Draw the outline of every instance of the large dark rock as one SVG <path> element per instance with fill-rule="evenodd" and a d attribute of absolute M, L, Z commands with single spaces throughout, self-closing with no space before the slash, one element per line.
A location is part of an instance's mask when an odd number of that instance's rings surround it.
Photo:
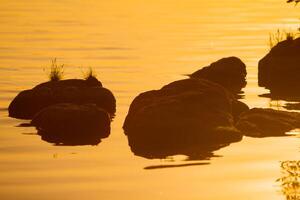
<path fill-rule="evenodd" d="M 294 112 L 281 111 L 270 109 L 254 108 L 241 114 L 237 123 L 236 126 L 244 135 L 254 137 L 260 137 L 281 136 L 285 136 L 287 132 L 300 127 L 300 113 Z"/>
<path fill-rule="evenodd" d="M 90 103 L 95 104 L 100 107 L 104 109 L 112 115 L 114 115 L 116 108 L 116 101 L 112 93 L 107 89 L 102 87 L 102 84 L 95 78 L 90 78 L 86 80 L 74 79 L 55 81 L 51 81 L 37 85 L 37 86 L 30 90 L 26 90 L 19 93 L 14 99 L 9 106 L 9 116 L 11 117 L 25 119 L 32 119 L 33 116 L 42 109 L 48 106 L 60 103 L 86 104 Z"/>
<path fill-rule="evenodd" d="M 150 158 L 153 157 L 165 157 L 170 155 L 179 154 L 193 155 L 202 152 L 210 152 L 237 141 L 241 140 L 242 136 L 240 132 L 234 127 L 234 119 L 232 113 L 234 99 L 230 93 L 220 85 L 203 79 L 186 79 L 173 82 L 163 87 L 162 89 L 145 92 L 139 95 L 133 100 L 123 126 L 125 133 L 128 137 L 129 144 L 132 150 L 135 154 Z"/>
<path fill-rule="evenodd" d="M 266 56 L 259 61 L 258 74 L 258 82 L 260 86 L 270 89 L 273 96 L 275 95 L 298 94 L 299 96 L 300 83 L 299 85 L 300 69 L 300 37 L 294 40 L 290 39 L 280 42 L 275 46 L 271 50 Z"/>
<path fill-rule="evenodd" d="M 105 138 L 109 136 L 110 132 L 110 115 L 104 110 L 93 104 L 80 105 L 70 104 L 58 104 L 50 106 L 43 109 L 38 113 L 35 116 L 31 122 L 32 125 L 36 127 L 43 140 L 60 145 L 88 145 L 86 144 L 94 145 L 98 144 L 101 140 L 101 138 Z"/>
<path fill-rule="evenodd" d="M 242 88 L 246 86 L 246 74 L 247 76 L 246 66 L 239 58 L 235 57 L 228 57 L 219 60 L 213 63 L 208 66 L 201 69 L 195 72 L 190 75 L 191 78 L 197 78 L 206 79 L 217 83 L 228 89 L 230 91 L 234 93 L 236 93 L 240 92 Z"/>

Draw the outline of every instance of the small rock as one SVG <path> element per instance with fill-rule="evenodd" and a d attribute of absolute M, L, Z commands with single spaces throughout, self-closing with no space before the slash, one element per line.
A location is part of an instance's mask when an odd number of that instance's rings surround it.
<path fill-rule="evenodd" d="M 236 126 L 244 135 L 252 137 L 260 137 L 281 136 L 285 136 L 287 132 L 300 127 L 300 113 L 294 112 L 281 111 L 270 109 L 258 108 L 254 108 L 241 114 L 237 123 Z"/>
<path fill-rule="evenodd" d="M 246 74 L 247 76 L 246 66 L 239 58 L 235 57 L 226 57 L 228 58 L 223 58 L 213 63 L 208 66 L 201 69 L 195 72 L 190 75 L 191 78 L 197 78 L 206 79 L 217 83 L 221 85 L 230 91 L 234 93 L 238 93 L 240 92 L 242 88 L 246 86 Z"/>

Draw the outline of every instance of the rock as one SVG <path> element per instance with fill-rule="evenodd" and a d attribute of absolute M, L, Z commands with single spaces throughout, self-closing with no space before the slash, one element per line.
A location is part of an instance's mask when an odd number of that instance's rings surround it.
<path fill-rule="evenodd" d="M 248 104 L 247 106 L 245 103 L 244 103 L 240 101 L 233 99 L 232 102 L 232 115 L 234 119 L 234 121 L 238 120 L 239 116 L 244 112 L 249 110 Z"/>
<path fill-rule="evenodd" d="M 300 113 L 294 112 L 281 111 L 270 109 L 254 108 L 241 114 L 237 123 L 236 126 L 244 135 L 252 137 L 260 137 L 281 136 L 285 136 L 287 132 L 300 127 Z"/>
<path fill-rule="evenodd" d="M 172 154 L 187 153 L 189 148 L 194 150 L 191 153 L 197 148 L 202 151 L 209 149 L 216 149 L 242 139 L 242 135 L 234 126 L 234 122 L 232 114 L 232 95 L 228 93 L 226 89 L 219 85 L 210 81 L 201 79 L 187 79 L 173 82 L 163 87 L 162 89 L 145 92 L 137 96 L 133 101 L 131 105 L 123 127 L 128 138 L 132 151 L 138 155 L 147 152 L 147 155 L 141 155 L 147 157 L 163 157 Z"/>
<path fill-rule="evenodd" d="M 23 119 L 32 119 L 33 116 L 42 109 L 48 106 L 60 103 L 86 104 L 90 103 L 95 104 L 100 107 L 104 109 L 112 115 L 114 115 L 116 108 L 116 101 L 112 93 L 107 89 L 102 87 L 102 84 L 95 78 L 89 78 L 88 80 L 72 79 L 57 81 L 51 81 L 40 84 L 30 90 L 26 90 L 19 93 L 14 99 L 9 106 L 9 116 L 11 117 Z"/>
<path fill-rule="evenodd" d="M 300 37 L 294 40 L 290 39 L 280 42 L 275 46 L 271 50 L 266 56 L 259 61 L 258 72 L 258 80 L 259 86 L 264 87 L 271 90 L 274 95 L 283 94 L 299 94 L 298 90 L 300 89 L 299 81 L 300 71 Z"/>
<path fill-rule="evenodd" d="M 83 79 L 69 79 L 57 81 L 50 81 L 42 83 L 34 87 L 34 89 L 39 88 L 45 88 L 45 87 L 53 89 L 63 88 L 72 87 L 82 88 L 91 87 L 102 87 L 102 84 L 97 78 L 93 77 L 89 77 L 89 78 L 85 80 Z"/>
<path fill-rule="evenodd" d="M 53 143 L 60 145 L 82 145 L 89 144 L 94 145 L 98 144 L 101 140 L 101 138 L 105 138 L 109 136 L 110 132 L 110 115 L 104 110 L 93 104 L 80 105 L 72 104 L 58 104 L 50 106 L 43 109 L 38 113 L 35 116 L 31 122 L 31 124 L 37 128 L 38 134 L 42 136 L 42 139 L 48 142 Z"/>
<path fill-rule="evenodd" d="M 228 58 L 223 58 L 213 63 L 208 66 L 201 69 L 195 72 L 190 75 L 191 78 L 197 78 L 206 79 L 217 83 L 221 85 L 230 91 L 234 93 L 238 93 L 240 92 L 242 88 L 246 86 L 246 77 L 247 73 L 246 70 L 246 66 L 239 58 L 235 57 L 226 57 Z"/>
<path fill-rule="evenodd" d="M 37 112 L 46 107 L 50 105 L 51 105 L 54 100 L 51 98 L 53 98 L 51 90 L 48 88 L 41 88 L 43 89 L 27 90 L 21 91 L 13 100 L 10 104 L 8 109 L 9 113 L 9 116 L 12 117 L 22 119 L 31 119 Z"/>
<path fill-rule="evenodd" d="M 283 107 L 288 110 L 300 110 L 300 103 L 298 102 L 296 103 L 286 103 Z"/>

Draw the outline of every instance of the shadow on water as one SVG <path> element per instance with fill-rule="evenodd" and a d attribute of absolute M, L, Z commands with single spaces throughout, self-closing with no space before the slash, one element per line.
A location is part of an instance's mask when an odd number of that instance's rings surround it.
<path fill-rule="evenodd" d="M 285 195 L 286 199 L 287 200 L 300 200 L 300 163 L 299 159 L 298 161 L 294 160 L 296 161 L 282 161 L 281 164 L 281 176 L 277 181 L 280 185 L 282 194 Z"/>

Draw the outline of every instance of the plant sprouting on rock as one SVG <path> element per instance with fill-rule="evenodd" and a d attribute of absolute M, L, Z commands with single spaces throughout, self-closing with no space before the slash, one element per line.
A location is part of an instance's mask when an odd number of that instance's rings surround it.
<path fill-rule="evenodd" d="M 87 71 L 83 72 L 84 79 L 87 80 L 91 78 L 96 78 L 97 77 L 97 73 L 95 71 L 92 67 L 89 67 Z"/>
<path fill-rule="evenodd" d="M 296 37 L 296 33 L 295 33 L 291 31 L 289 31 L 277 29 L 278 30 L 274 33 L 270 33 L 269 36 L 269 45 L 271 50 L 274 46 L 275 46 L 280 42 L 284 41 L 285 40 L 294 40 Z"/>
<path fill-rule="evenodd" d="M 50 81 L 58 81 L 62 79 L 64 75 L 64 65 L 62 64 L 63 65 L 58 65 L 57 63 L 57 59 L 55 58 L 50 62 L 52 62 L 51 65 L 49 74 L 48 74 Z"/>

